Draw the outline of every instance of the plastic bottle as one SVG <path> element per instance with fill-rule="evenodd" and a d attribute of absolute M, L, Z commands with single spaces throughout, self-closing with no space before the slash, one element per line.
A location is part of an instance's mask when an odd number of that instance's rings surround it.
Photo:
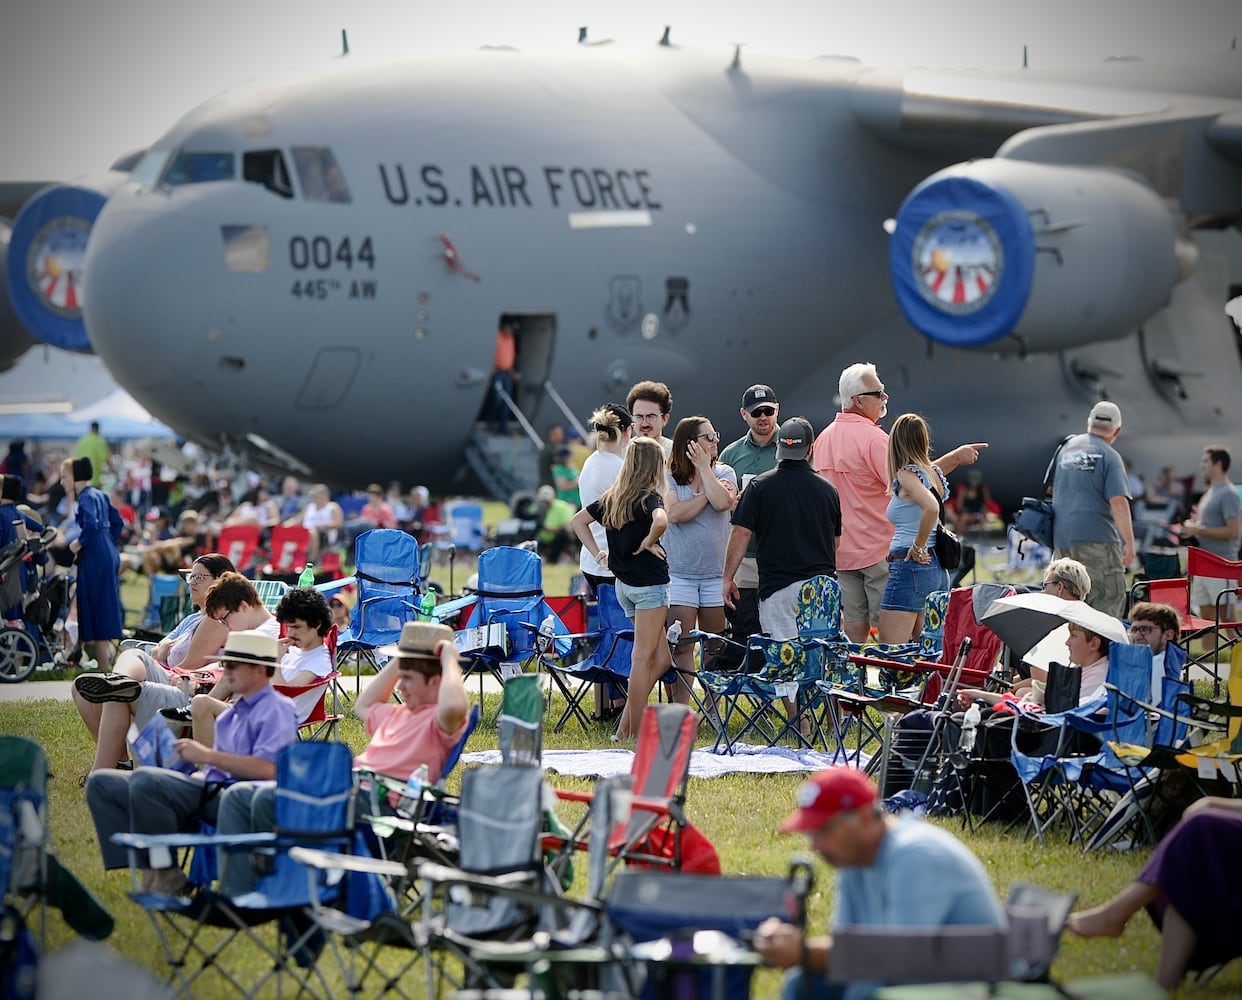
<path fill-rule="evenodd" d="M 959 749 L 965 754 L 973 754 L 977 733 L 977 728 L 981 720 L 981 713 L 979 705 L 973 702 L 964 715 L 959 743 Z"/>
<path fill-rule="evenodd" d="M 420 613 L 427 621 L 433 621 L 435 617 L 436 598 L 434 592 L 429 590 L 420 598 Z"/>
<path fill-rule="evenodd" d="M 550 613 L 545 617 L 540 626 L 537 647 L 540 651 L 540 655 L 546 655 L 552 648 L 555 640 L 556 624 L 556 619 L 554 615 Z"/>
<path fill-rule="evenodd" d="M 423 789 L 429 785 L 429 767 L 424 763 L 411 773 L 396 807 L 396 811 L 399 816 L 408 819 L 415 817 L 419 813 Z"/>
<path fill-rule="evenodd" d="M 314 563 L 307 562 L 298 579 L 298 587 L 310 587 L 314 586 L 315 582 Z"/>
<path fill-rule="evenodd" d="M 668 627 L 666 635 L 667 641 L 671 646 L 675 646 L 679 642 L 682 631 L 682 624 L 680 619 L 677 619 Z"/>

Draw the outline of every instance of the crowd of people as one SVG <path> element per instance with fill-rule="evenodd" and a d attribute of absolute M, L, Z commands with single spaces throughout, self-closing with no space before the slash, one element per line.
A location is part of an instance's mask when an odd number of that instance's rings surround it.
<path fill-rule="evenodd" d="M 741 392 L 742 435 L 727 444 L 709 415 L 684 415 L 671 426 L 674 396 L 664 383 L 643 380 L 620 402 L 600 403 L 576 457 L 569 435 L 548 434 L 540 492 L 545 546 L 580 545 L 579 567 L 592 592 L 608 585 L 635 629 L 629 688 L 612 740 L 633 744 L 653 688 L 675 667 L 669 698 L 689 703 L 697 661 L 691 649 L 666 643 L 667 629 L 793 638 L 801 586 L 816 576 L 836 577 L 842 594 L 844 632 L 853 640 L 903 644 L 920 636 L 926 598 L 950 583 L 936 543 L 948 517 L 986 514 L 989 497 L 975 475 L 950 516 L 948 474 L 979 461 L 989 444 L 968 441 L 936 457 L 927 419 L 905 412 L 884 431 L 890 397 L 874 364 L 858 363 L 840 373 L 840 413 L 819 432 L 801 415 L 781 416 L 778 391 L 759 382 Z M 311 687 L 332 668 L 321 647 L 329 627 L 348 613 L 348 598 L 297 586 L 271 614 L 238 568 L 209 548 L 220 526 L 300 524 L 310 530 L 312 559 L 376 526 L 425 531 L 432 503 L 425 490 L 371 484 L 349 514 L 324 484 L 191 478 L 159 495 L 141 465 L 115 468 L 113 454 L 92 440 L 61 465 L 55 486 L 40 494 L 23 485 L 20 501 L 38 520 L 62 527 L 64 545 L 78 568 L 78 634 L 94 648 L 97 670 L 76 677 L 73 700 L 98 749 L 85 790 L 107 869 L 126 864 L 109 836 L 120 829 L 171 833 L 197 817 L 229 833 L 272 828 L 271 782 L 277 752 L 294 739 L 304 706 L 271 686 Z M 957 838 L 926 823 L 884 816 L 874 784 L 857 770 L 833 767 L 808 781 L 782 831 L 806 833 L 822 858 L 838 869 L 834 925 L 1002 925 L 1004 913 L 983 867 Z M 1125 600 L 1124 571 L 1135 559 L 1132 479 L 1115 447 L 1123 421 L 1117 404 L 1099 401 L 1089 411 L 1084 433 L 1067 438 L 1052 461 L 1057 535 L 1043 590 L 1120 617 Z M 425 763 L 434 781 L 470 707 L 451 634 L 443 625 L 408 623 L 379 676 L 353 706 L 370 739 L 357 763 L 400 776 Z M 1166 950 L 1157 972 L 1163 985 L 1175 986 L 1194 955 L 1228 950 L 1185 914 L 1186 857 L 1207 837 L 1216 851 L 1235 843 L 1239 823 L 1208 804 L 1187 815 L 1128 891 L 1071 919 L 1070 930 L 1087 937 L 1119 934 L 1131 914 L 1147 905 L 1163 923 Z M 109 658 L 122 624 L 117 578 L 127 549 L 150 574 L 186 568 L 194 610 L 154 648 Z M 786 996 L 830 996 L 831 940 L 773 920 L 759 929 L 754 946 L 766 963 L 790 969 Z M 1242 520 L 1227 449 L 1211 444 L 1202 455 L 1205 494 L 1181 522 L 1182 533 L 1238 555 Z M 1162 605 L 1135 606 L 1131 639 L 1154 650 L 1153 685 L 1179 672 L 1176 613 Z M 191 730 L 174 744 L 193 775 L 131 765 L 126 735 L 159 717 Z M 1108 637 L 1070 622 L 1063 642 L 1070 662 L 1082 668 L 1081 701 L 1097 694 L 1107 668 Z M 180 870 L 151 869 L 145 879 L 153 891 L 181 892 Z M 222 877 L 230 891 L 243 891 L 254 878 L 241 862 L 229 862 Z M 210 693 L 195 693 L 186 675 L 214 667 L 219 679 Z M 1038 666 L 1023 691 L 1038 700 Z M 845 995 L 863 995 L 868 984 L 850 984 Z M 959 708 L 984 695 L 970 690 Z"/>

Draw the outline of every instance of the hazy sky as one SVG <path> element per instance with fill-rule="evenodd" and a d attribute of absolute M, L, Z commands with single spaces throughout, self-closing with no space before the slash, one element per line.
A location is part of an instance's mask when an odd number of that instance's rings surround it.
<path fill-rule="evenodd" d="M 341 28 L 347 28 L 354 55 L 380 57 L 508 43 L 530 51 L 573 46 L 578 25 L 589 25 L 592 38 L 612 37 L 625 44 L 652 44 L 670 23 L 676 44 L 722 48 L 743 41 L 752 51 L 806 57 L 822 54 L 853 55 L 870 64 L 1010 68 L 1020 65 L 1022 44 L 1029 45 L 1031 65 L 1049 67 L 1095 62 L 1109 55 L 1162 56 L 1227 47 L 1242 31 L 1242 2 L 1231 0 L 866 0 L 714 0 L 574 2 L 563 0 L 403 0 L 197 0 L 20 0 L 7 6 L 0 26 L 0 179 L 69 179 L 102 171 L 118 154 L 148 145 L 184 112 L 221 89 L 253 76 L 334 57 L 339 50 Z"/>

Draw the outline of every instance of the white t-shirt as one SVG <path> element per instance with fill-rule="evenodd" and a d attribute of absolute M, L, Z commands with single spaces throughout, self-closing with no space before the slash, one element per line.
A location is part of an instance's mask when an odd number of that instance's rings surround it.
<path fill-rule="evenodd" d="M 307 651 L 291 647 L 281 660 L 279 674 L 282 681 L 288 683 L 301 672 L 309 671 L 320 679 L 327 677 L 333 671 L 333 665 L 326 646 L 322 645 Z M 323 695 L 323 689 L 318 686 L 293 696 L 296 718 L 299 724 L 309 717 Z"/>
<path fill-rule="evenodd" d="M 597 450 L 589 456 L 583 466 L 577 483 L 581 502 L 583 508 L 599 500 L 603 493 L 615 482 L 622 465 L 622 455 Z M 580 553 L 580 572 L 599 577 L 613 577 L 612 573 L 596 561 L 586 546 L 582 546 Z M 589 526 L 597 544 L 602 549 L 608 549 L 604 525 L 594 522 Z"/>

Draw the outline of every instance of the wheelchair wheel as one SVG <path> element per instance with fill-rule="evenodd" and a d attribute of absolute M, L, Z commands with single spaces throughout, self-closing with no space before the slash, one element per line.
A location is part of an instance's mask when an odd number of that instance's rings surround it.
<path fill-rule="evenodd" d="M 4 627 L 0 632 L 0 683 L 17 683 L 26 680 L 34 671 L 38 661 L 38 648 L 35 641 L 25 629 L 14 627 Z"/>

